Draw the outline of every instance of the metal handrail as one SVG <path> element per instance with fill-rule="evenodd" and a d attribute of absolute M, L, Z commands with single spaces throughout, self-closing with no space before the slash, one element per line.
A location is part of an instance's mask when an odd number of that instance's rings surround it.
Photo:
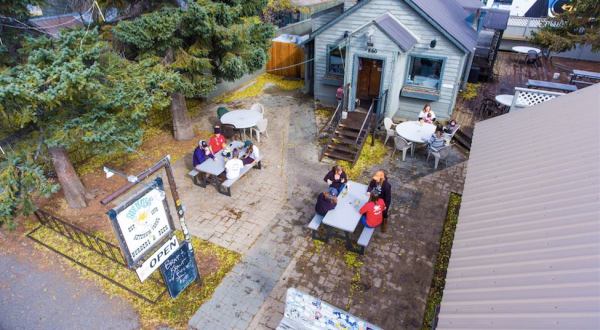
<path fill-rule="evenodd" d="M 342 103 L 340 102 L 336 108 L 336 109 L 334 112 L 334 113 L 327 124 L 322 128 L 320 132 L 324 131 L 325 130 L 330 127 L 330 126 L 334 120 L 337 116 L 339 111 L 342 107 Z"/>
<path fill-rule="evenodd" d="M 366 123 L 369 120 L 371 112 L 374 106 L 376 99 L 373 99 L 372 103 L 362 124 L 358 135 L 355 142 L 357 145 L 358 143 L 359 138 L 360 140 L 361 134 Z"/>

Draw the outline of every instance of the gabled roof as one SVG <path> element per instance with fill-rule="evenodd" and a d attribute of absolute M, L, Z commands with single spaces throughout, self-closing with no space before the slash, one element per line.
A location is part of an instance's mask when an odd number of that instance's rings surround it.
<path fill-rule="evenodd" d="M 416 11 L 437 29 L 441 32 L 459 48 L 466 52 L 472 52 L 476 45 L 477 33 L 466 21 L 467 13 L 456 0 L 404 0 L 404 2 Z M 362 0 L 342 14 L 313 32 L 310 37 L 306 42 L 312 41 L 315 37 L 335 24 L 358 10 L 373 0 Z"/>
<path fill-rule="evenodd" d="M 484 11 L 486 13 L 483 19 L 482 27 L 487 29 L 502 30 L 506 30 L 508 22 L 510 15 L 510 10 L 505 10 L 494 8 L 485 8 Z"/>
<path fill-rule="evenodd" d="M 393 41 L 405 52 L 412 48 L 416 44 L 417 40 L 415 36 L 402 25 L 393 15 L 387 13 L 375 19 L 373 23 L 377 26 Z"/>
<path fill-rule="evenodd" d="M 478 9 L 484 7 L 483 2 L 482 4 L 481 0 L 455 0 L 465 9 Z"/>

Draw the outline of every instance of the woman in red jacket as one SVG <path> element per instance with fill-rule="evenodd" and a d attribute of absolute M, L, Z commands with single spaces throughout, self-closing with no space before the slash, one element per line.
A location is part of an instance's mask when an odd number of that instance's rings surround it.
<path fill-rule="evenodd" d="M 384 200 L 376 194 L 371 194 L 368 202 L 364 205 L 363 205 L 359 211 L 362 215 L 361 219 L 361 223 L 365 226 L 371 228 L 377 227 L 382 224 L 383 218 L 383 213 L 386 208 Z"/>

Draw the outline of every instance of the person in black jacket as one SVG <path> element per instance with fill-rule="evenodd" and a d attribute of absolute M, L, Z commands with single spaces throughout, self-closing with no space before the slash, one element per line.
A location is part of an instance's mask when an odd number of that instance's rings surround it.
<path fill-rule="evenodd" d="M 322 216 L 326 216 L 327 212 L 335 208 L 337 203 L 337 199 L 338 191 L 334 188 L 329 188 L 328 191 L 319 194 L 315 208 L 315 212 Z"/>
<path fill-rule="evenodd" d="M 347 184 L 348 179 L 346 174 L 343 170 L 343 168 L 339 165 L 335 165 L 326 175 L 323 180 L 328 183 L 329 187 L 332 187 L 339 191 L 341 191 L 341 187 L 346 184 Z"/>
<path fill-rule="evenodd" d="M 388 211 L 389 211 L 391 203 L 391 186 L 387 179 L 386 173 L 382 170 L 378 170 L 374 175 L 368 187 L 367 191 L 368 195 L 373 194 L 377 195 L 383 199 L 385 204 L 385 209 L 383 213 L 383 222 L 381 228 L 382 232 L 385 232 L 387 228 Z"/>

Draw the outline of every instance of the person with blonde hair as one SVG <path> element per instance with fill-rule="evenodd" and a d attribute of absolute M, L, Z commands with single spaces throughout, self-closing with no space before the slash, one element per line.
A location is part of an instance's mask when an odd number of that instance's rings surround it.
<path fill-rule="evenodd" d="M 375 195 L 383 199 L 385 206 L 383 213 L 382 232 L 385 232 L 387 228 L 388 211 L 389 211 L 391 203 L 391 185 L 387 179 L 387 176 L 384 170 L 378 170 L 374 174 L 370 183 L 367 189 L 367 192 L 370 196 Z"/>
<path fill-rule="evenodd" d="M 435 113 L 432 110 L 430 104 L 427 103 L 419 114 L 418 119 L 422 120 L 426 123 L 432 124 L 436 119 Z"/>

